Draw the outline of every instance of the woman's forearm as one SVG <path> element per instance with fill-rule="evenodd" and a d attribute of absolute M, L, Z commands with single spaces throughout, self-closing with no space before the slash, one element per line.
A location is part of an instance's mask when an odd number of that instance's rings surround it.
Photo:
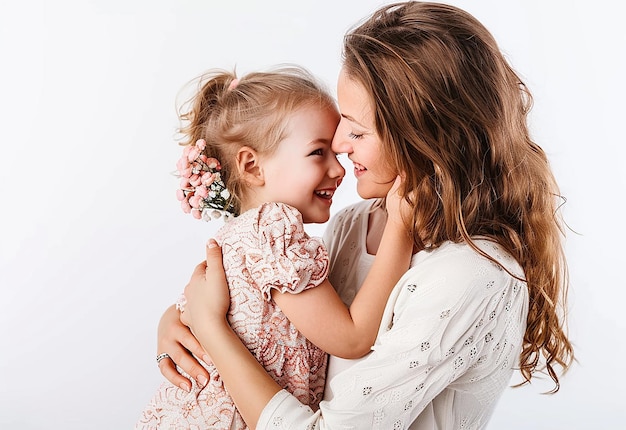
<path fill-rule="evenodd" d="M 230 327 L 226 319 L 204 325 L 193 333 L 208 352 L 222 379 L 227 390 L 248 426 L 252 429 L 256 428 L 257 422 L 262 411 L 272 398 L 281 388 L 268 374 L 265 370 L 256 360 Z"/>

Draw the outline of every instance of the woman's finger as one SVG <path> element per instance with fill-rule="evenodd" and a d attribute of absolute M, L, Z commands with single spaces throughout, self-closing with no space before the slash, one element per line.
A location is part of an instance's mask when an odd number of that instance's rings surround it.
<path fill-rule="evenodd" d="M 189 379 L 181 375 L 176 368 L 176 366 L 171 358 L 167 358 L 160 361 L 158 365 L 160 371 L 165 378 L 174 385 L 179 387 L 185 391 L 190 393 L 191 387 L 191 383 Z"/>
<path fill-rule="evenodd" d="M 167 353 L 170 358 L 161 360 L 159 364 L 159 368 L 164 377 L 174 384 L 188 391 L 191 387 L 190 381 L 177 370 L 176 365 L 193 378 L 202 386 L 206 384 L 209 374 L 192 354 L 193 353 L 197 357 L 203 357 L 205 352 L 191 332 L 188 327 L 182 324 L 179 318 L 180 315 L 174 306 L 170 306 L 163 315 L 160 321 L 158 329 L 157 354 Z"/>
<path fill-rule="evenodd" d="M 223 257 L 221 249 L 217 243 L 214 239 L 208 239 L 205 249 L 206 251 L 205 272 L 208 273 L 221 274 L 225 281 L 225 274 L 223 266 Z"/>
<path fill-rule="evenodd" d="M 201 261 L 195 268 L 192 274 L 192 278 L 194 278 L 200 276 L 204 276 L 207 270 L 207 262 L 205 261 Z M 221 252 L 220 254 L 220 258 L 221 258 Z M 220 259 L 220 264 L 221 264 L 221 260 Z"/>

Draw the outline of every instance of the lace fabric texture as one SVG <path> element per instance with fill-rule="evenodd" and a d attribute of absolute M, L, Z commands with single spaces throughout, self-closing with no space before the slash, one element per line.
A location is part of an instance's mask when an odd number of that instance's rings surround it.
<path fill-rule="evenodd" d="M 327 355 L 301 335 L 271 299 L 271 289 L 294 294 L 321 284 L 328 274 L 328 255 L 321 239 L 309 237 L 304 231 L 301 215 L 292 207 L 278 203 L 266 203 L 257 208 L 247 211 L 224 225 L 215 237 L 222 248 L 224 265 L 231 295 L 231 305 L 228 317 L 232 327 L 248 348 L 274 379 L 301 403 L 316 410 L 322 398 L 326 373 Z M 144 411 L 135 429 L 247 429 L 245 424 L 227 393 L 216 369 L 209 363 L 203 363 L 211 375 L 208 384 L 201 390 L 192 379 L 192 391 L 188 393 L 166 381 L 161 386 Z"/>

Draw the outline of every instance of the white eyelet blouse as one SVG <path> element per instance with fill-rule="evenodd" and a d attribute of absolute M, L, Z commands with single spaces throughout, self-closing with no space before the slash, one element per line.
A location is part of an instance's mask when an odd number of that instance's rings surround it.
<path fill-rule="evenodd" d="M 448 242 L 433 250 L 424 250 L 414 255 L 410 268 L 394 288 L 388 301 L 376 341 L 369 355 L 357 360 L 330 359 L 325 396 L 317 413 L 302 404 L 285 390 L 277 393 L 264 409 L 257 425 L 258 429 L 379 429 L 389 430 L 410 429 L 480 429 L 485 427 L 499 398 L 508 385 L 520 353 L 528 309 L 528 291 L 520 266 L 505 250 L 491 241 L 478 239 L 476 244 L 499 263 L 499 265 L 482 256 L 465 243 L 456 244 Z M 366 253 L 365 240 L 369 212 L 376 209 L 375 201 L 364 201 L 344 209 L 330 221 L 325 237 L 331 260 L 330 280 L 345 301 L 350 304 L 374 257 Z"/>

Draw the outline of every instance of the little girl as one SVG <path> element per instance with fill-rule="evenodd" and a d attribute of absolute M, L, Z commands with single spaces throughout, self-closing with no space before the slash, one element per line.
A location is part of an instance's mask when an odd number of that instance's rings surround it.
<path fill-rule="evenodd" d="M 325 223 L 329 218 L 332 198 L 345 173 L 330 146 L 340 117 L 334 101 L 306 71 L 293 67 L 265 73 L 251 73 L 239 79 L 229 72 L 211 72 L 200 79 L 200 91 L 192 101 L 190 110 L 180 116 L 186 124 L 181 130 L 187 139 L 183 156 L 177 165 L 182 181 L 178 196 L 184 210 L 197 218 L 209 219 L 224 214 L 228 220 L 215 237 L 223 251 L 223 260 L 231 296 L 228 318 L 233 329 L 275 380 L 304 403 L 316 410 L 323 394 L 327 353 L 346 358 L 357 358 L 366 354 L 374 342 L 388 295 L 410 263 L 412 243 L 403 224 L 395 186 L 387 198 L 389 216 L 377 257 L 362 287 L 348 310 L 327 280 L 329 260 L 321 239 L 308 237 L 302 223 Z M 190 393 L 165 381 L 136 424 L 136 429 L 247 429 L 212 363 L 203 363 L 211 376 L 204 388 L 192 380 Z M 184 313 L 184 298 L 176 306 Z M 158 359 L 170 359 L 164 351 Z"/>

